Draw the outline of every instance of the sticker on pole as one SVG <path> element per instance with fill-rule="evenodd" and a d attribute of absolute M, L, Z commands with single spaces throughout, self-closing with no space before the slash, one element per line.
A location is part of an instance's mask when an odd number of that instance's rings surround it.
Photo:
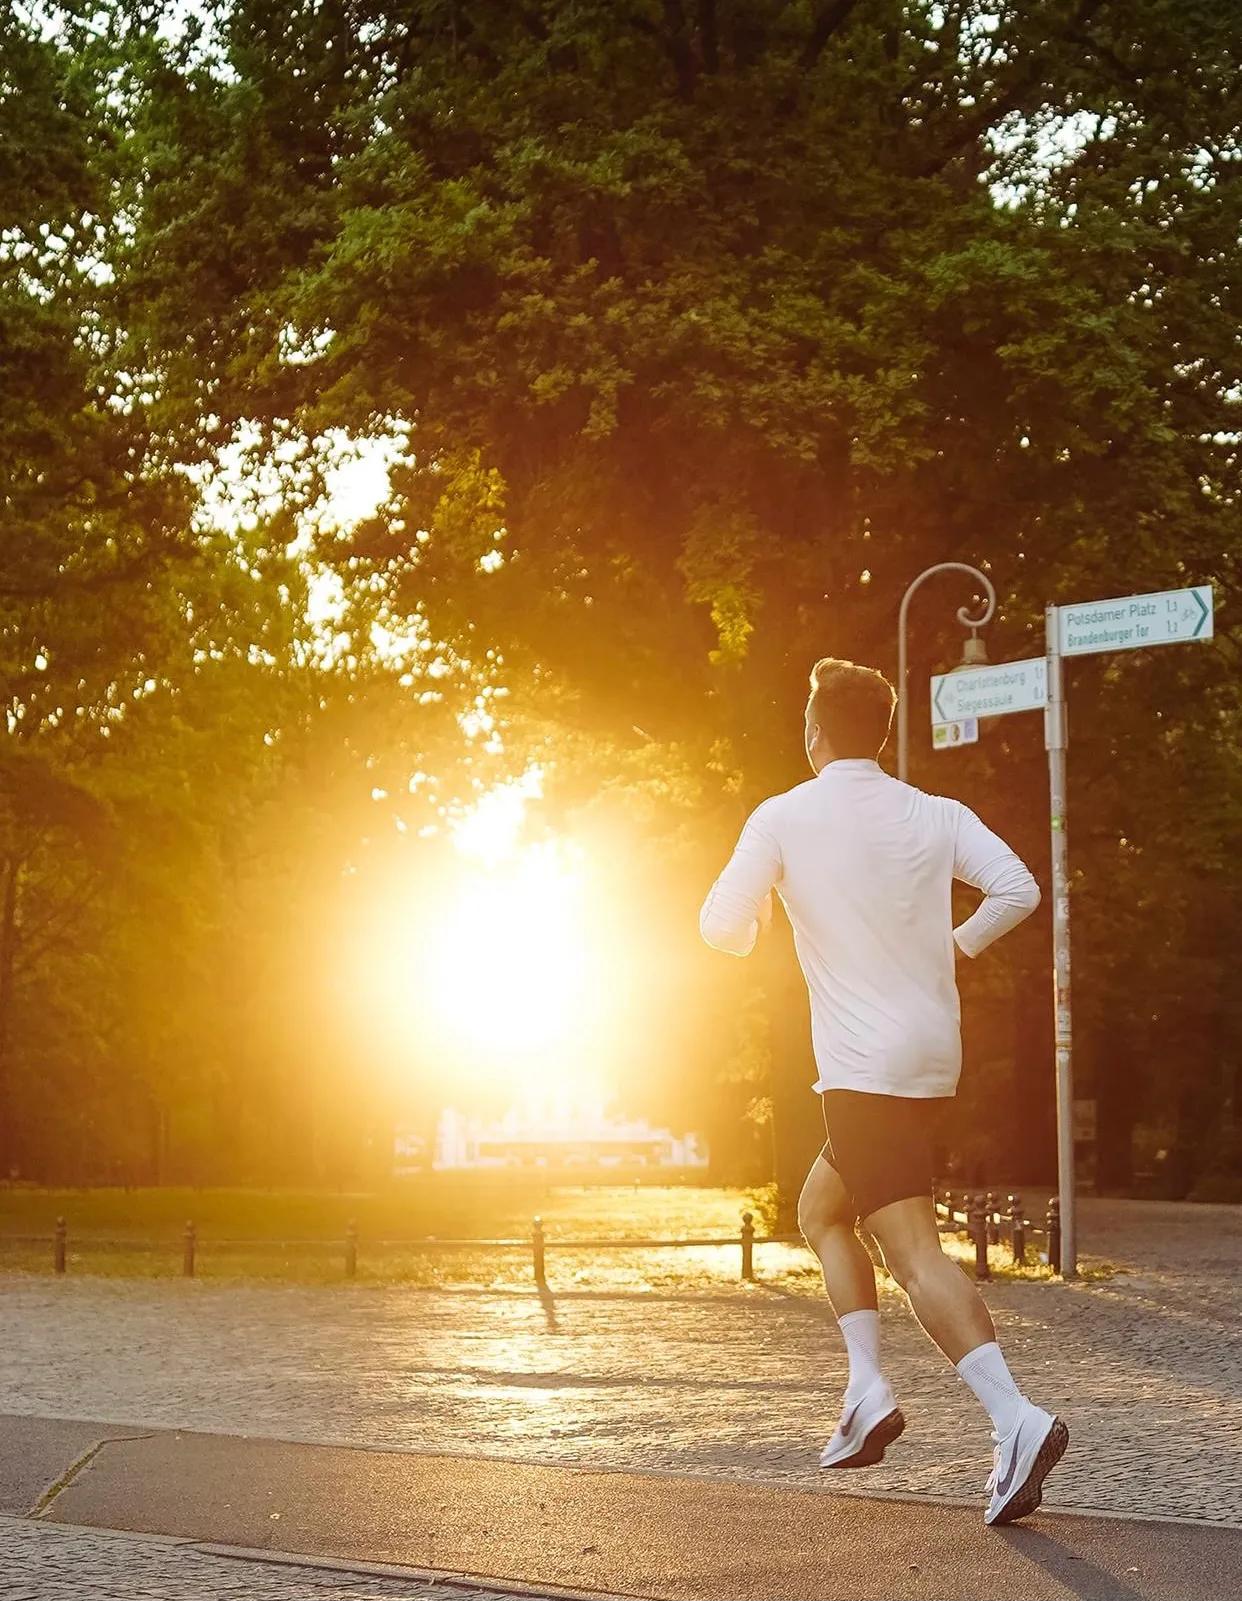
<path fill-rule="evenodd" d="M 978 721 L 974 717 L 932 724 L 932 742 L 934 750 L 944 750 L 978 742 Z"/>
<path fill-rule="evenodd" d="M 1213 591 L 1210 585 L 1058 607 L 1060 653 L 1066 656 L 1145 647 L 1176 642 L 1210 639 L 1213 635 Z"/>

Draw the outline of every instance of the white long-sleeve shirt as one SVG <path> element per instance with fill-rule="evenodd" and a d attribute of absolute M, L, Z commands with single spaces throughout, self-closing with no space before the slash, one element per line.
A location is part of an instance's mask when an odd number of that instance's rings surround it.
<path fill-rule="evenodd" d="M 810 995 L 812 1040 L 818 1072 L 815 1090 L 842 1088 L 916 1098 L 953 1095 L 961 1068 L 960 1005 L 955 978 L 955 944 L 971 958 L 1035 910 L 1041 895 L 1030 872 L 1008 846 L 959 801 L 924 793 L 887 775 L 873 759 L 842 759 L 828 763 L 816 777 L 762 803 L 746 823 L 733 855 L 701 907 L 700 930 L 708 944 L 740 956 L 752 950 L 767 896 L 775 887 L 787 910 Z M 981 890 L 986 898 L 956 930 L 952 929 L 951 888 L 955 877 Z"/>

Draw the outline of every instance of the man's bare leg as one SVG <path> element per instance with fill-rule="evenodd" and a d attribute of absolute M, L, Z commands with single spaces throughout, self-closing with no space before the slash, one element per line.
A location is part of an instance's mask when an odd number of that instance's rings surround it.
<path fill-rule="evenodd" d="M 801 1231 L 821 1262 L 825 1286 L 845 1339 L 850 1366 L 840 1424 L 819 1458 L 822 1467 L 864 1467 L 882 1461 L 886 1447 L 902 1433 L 905 1422 L 879 1366 L 879 1327 L 874 1267 L 855 1230 L 854 1214 L 849 1195 L 835 1169 L 820 1155 L 813 1165 L 799 1198 L 798 1217 Z"/>
<path fill-rule="evenodd" d="M 978 1292 L 955 1263 L 943 1253 L 930 1196 L 918 1196 L 891 1203 L 866 1217 L 865 1226 L 878 1241 L 887 1267 L 905 1291 L 919 1323 L 950 1360 L 992 1419 L 995 1448 L 990 1503 L 985 1522 L 1007 1523 L 1030 1512 L 1041 1502 L 1043 1480 L 1065 1450 L 1069 1432 L 1062 1421 L 1030 1403 L 1015 1383 L 997 1343 L 992 1319 Z"/>
<path fill-rule="evenodd" d="M 817 1156 L 804 1184 L 798 1203 L 798 1220 L 800 1231 L 819 1259 L 828 1296 L 838 1319 L 858 1310 L 876 1311 L 877 1306 L 875 1273 L 872 1261 L 857 1235 L 849 1196 L 837 1172 L 821 1156 Z"/>
<path fill-rule="evenodd" d="M 907 1294 L 915 1316 L 929 1336 L 955 1365 L 971 1351 L 996 1339 L 994 1324 L 980 1295 L 957 1264 L 943 1252 L 930 1197 L 919 1196 L 897 1201 L 877 1210 L 864 1221 L 867 1229 L 876 1238 L 889 1271 Z"/>

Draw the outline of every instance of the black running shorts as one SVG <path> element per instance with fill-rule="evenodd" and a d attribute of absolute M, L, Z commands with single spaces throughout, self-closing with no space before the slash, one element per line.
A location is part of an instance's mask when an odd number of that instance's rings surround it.
<path fill-rule="evenodd" d="M 857 1217 L 863 1219 L 892 1202 L 916 1196 L 931 1196 L 934 1176 L 934 1144 L 940 1115 L 949 1098 L 911 1098 L 831 1088 L 821 1093 L 827 1137 L 821 1155 L 838 1173 L 851 1196 Z"/>

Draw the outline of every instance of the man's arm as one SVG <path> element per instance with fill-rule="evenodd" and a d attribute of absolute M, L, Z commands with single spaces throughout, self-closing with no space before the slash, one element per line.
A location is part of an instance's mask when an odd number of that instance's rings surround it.
<path fill-rule="evenodd" d="M 1017 855 L 968 808 L 959 806 L 953 875 L 983 892 L 985 898 L 972 915 L 953 931 L 957 948 L 968 957 L 978 956 L 985 948 L 1032 913 L 1040 903 L 1040 892 L 1036 881 Z"/>
<path fill-rule="evenodd" d="M 771 890 L 781 876 L 781 858 L 778 844 L 757 811 L 745 825 L 733 855 L 706 898 L 700 913 L 700 933 L 709 946 L 743 957 L 753 949 L 760 927 L 766 926 L 771 916 Z"/>

